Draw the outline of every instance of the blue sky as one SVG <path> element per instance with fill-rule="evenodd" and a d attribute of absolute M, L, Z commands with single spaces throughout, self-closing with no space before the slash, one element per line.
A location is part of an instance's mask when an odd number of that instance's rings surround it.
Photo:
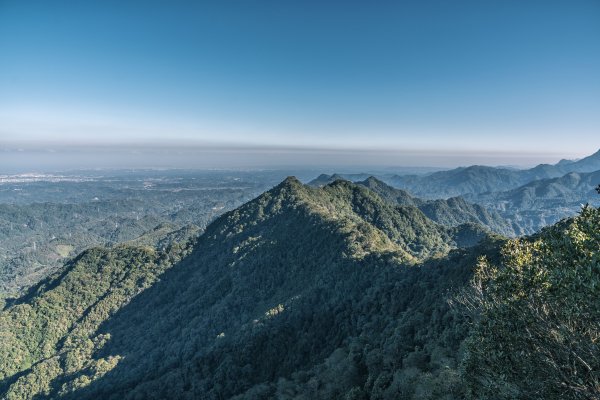
<path fill-rule="evenodd" d="M 126 144 L 200 146 L 253 146 L 355 150 L 366 149 L 372 154 L 380 149 L 433 155 L 412 162 L 435 164 L 435 154 L 505 154 L 508 163 L 518 155 L 551 160 L 566 156 L 584 156 L 600 148 L 600 2 L 595 0 L 491 1 L 397 1 L 393 2 L 299 1 L 182 2 L 178 1 L 0 1 L 0 144 L 48 146 Z"/>

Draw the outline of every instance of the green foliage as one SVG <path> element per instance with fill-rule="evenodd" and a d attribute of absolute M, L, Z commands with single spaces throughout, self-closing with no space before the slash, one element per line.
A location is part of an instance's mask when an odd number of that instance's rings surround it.
<path fill-rule="evenodd" d="M 366 180 L 358 183 L 368 188 L 376 193 L 383 199 L 391 203 L 406 206 L 413 206 L 418 208 L 429 218 L 438 223 L 449 227 L 453 227 L 468 223 L 477 224 L 486 227 L 495 233 L 507 236 L 515 236 L 515 231 L 513 226 L 509 223 L 495 211 L 486 209 L 480 205 L 469 203 L 461 197 L 454 197 L 449 199 L 425 200 L 412 196 L 406 191 L 392 187 L 373 177 L 371 177 Z"/>
<path fill-rule="evenodd" d="M 119 357 L 109 357 L 95 360 L 91 359 L 92 354 L 104 346 L 111 335 L 94 334 L 99 326 L 132 298 L 154 283 L 158 277 L 188 250 L 174 243 L 169 249 L 159 253 L 151 248 L 120 246 L 110 249 L 95 248 L 86 251 L 68 264 L 65 268 L 41 282 L 20 298 L 9 302 L 0 314 L 0 392 L 4 391 L 4 399 L 29 399 L 38 394 L 48 394 L 56 389 L 56 379 L 62 376 L 78 373 L 77 382 L 70 383 L 70 387 L 79 387 L 89 380 L 100 377 L 118 363 Z M 91 371 L 91 378 L 80 371 Z"/>
<path fill-rule="evenodd" d="M 600 199 L 594 194 L 594 187 L 600 179 L 600 171 L 586 173 L 570 173 L 557 178 L 532 181 L 518 188 L 502 192 L 489 193 L 467 197 L 491 209 L 496 209 L 508 220 L 512 221 L 513 226 L 522 233 L 535 233 L 545 226 L 556 223 L 561 219 L 574 216 L 579 210 L 582 204 L 589 203 L 595 206 L 600 206 Z"/>
<path fill-rule="evenodd" d="M 555 399 L 594 399 L 600 396 L 600 210 L 585 206 L 577 217 L 546 229 L 534 238 L 514 240 L 505 245 L 503 262 L 498 267 L 484 259 L 480 261 L 472 283 L 472 289 L 461 298 L 475 313 L 477 323 L 466 345 L 466 357 L 464 363 L 464 376 L 471 397 L 479 399 L 528 399 L 532 398 Z"/>
<path fill-rule="evenodd" d="M 388 399 L 403 398 L 435 399 L 441 397 L 460 398 L 463 394 L 457 371 L 459 348 L 468 330 L 464 318 L 451 310 L 445 299 L 450 289 L 465 285 L 479 253 L 493 253 L 497 244 L 474 226 L 447 228 L 430 221 L 417 207 L 393 205 L 362 186 L 340 181 L 318 189 L 305 186 L 292 177 L 273 189 L 213 222 L 199 239 L 193 250 L 172 268 L 160 252 L 129 247 L 86 252 L 59 275 L 39 285 L 5 309 L 6 335 L 12 335 L 5 349 L 7 362 L 3 367 L 2 396 L 9 398 L 138 399 L 189 398 L 219 399 L 224 398 Z M 482 241 L 478 247 L 455 249 L 461 244 Z M 32 321 L 20 329 L 19 320 Z"/>
<path fill-rule="evenodd" d="M 181 234 L 194 235 L 217 216 L 236 207 L 263 191 L 274 178 L 274 173 L 253 173 L 249 175 L 242 173 L 209 173 L 178 171 L 174 177 L 167 171 L 126 172 L 121 177 L 117 171 L 112 172 L 118 176 L 85 177 L 71 176 L 67 182 L 42 181 L 7 183 L 0 183 L 0 298 L 19 296 L 29 287 L 59 269 L 70 258 L 89 248 L 97 246 L 113 246 L 130 241 L 135 244 L 163 247 L 172 239 L 180 240 Z"/>

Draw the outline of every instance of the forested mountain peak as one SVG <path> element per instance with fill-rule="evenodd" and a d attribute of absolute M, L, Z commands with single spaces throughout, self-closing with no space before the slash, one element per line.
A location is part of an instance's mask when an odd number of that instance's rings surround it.
<path fill-rule="evenodd" d="M 392 202 L 395 189 L 369 178 L 363 185 L 340 179 L 318 188 L 304 185 L 291 176 L 258 197 L 216 219 L 195 242 L 182 245 L 173 242 L 165 249 L 129 246 L 88 250 L 61 271 L 31 290 L 28 294 L 7 304 L 0 315 L 0 397 L 10 399 L 62 398 L 67 399 L 162 399 L 166 398 L 245 399 L 329 399 L 464 398 L 469 394 L 459 374 L 459 359 L 470 324 L 466 316 L 451 309 L 447 299 L 467 284 L 481 255 L 493 263 L 501 262 L 499 251 L 504 239 L 488 235 L 480 224 L 464 223 L 449 228 L 432 221 L 421 208 L 441 219 L 444 210 L 474 210 L 463 198 L 425 201 L 418 207 Z M 576 253 L 582 237 L 591 264 L 596 256 L 598 212 L 586 207 L 575 226 L 572 220 L 542 232 L 540 238 L 565 243 L 561 235 L 572 226 L 573 245 L 561 257 Z M 468 343 L 467 367 L 480 368 L 488 354 L 479 350 L 475 335 Z M 468 390 L 489 390 L 478 380 L 470 380 Z M 505 246 L 505 255 L 511 255 L 510 249 L 529 241 L 516 240 Z M 484 373 L 502 372 L 503 365 L 488 365 Z M 529 259 L 526 251 L 518 262 L 518 272 Z M 541 242 L 532 250 L 555 252 Z M 509 330 L 513 320 L 501 320 Z M 572 366 L 567 353 L 565 367 Z M 556 265 L 567 266 L 562 257 Z M 486 341 L 490 349 L 496 341 Z M 555 274 L 560 281 L 566 274 Z M 493 357 L 504 357 L 502 350 Z M 540 289 L 559 287 L 540 285 Z"/>
<path fill-rule="evenodd" d="M 302 183 L 294 176 L 289 176 L 281 182 L 277 187 L 293 187 L 302 186 Z"/>
<path fill-rule="evenodd" d="M 377 193 L 383 199 L 393 204 L 414 206 L 419 208 L 426 216 L 434 221 L 446 226 L 454 227 L 467 223 L 479 224 L 486 227 L 492 231 L 502 235 L 511 236 L 515 236 L 515 231 L 514 227 L 494 210 L 489 210 L 479 205 L 467 202 L 463 197 L 453 197 L 448 199 L 428 200 L 424 200 L 413 196 L 405 190 L 395 188 L 373 177 L 358 183 Z"/>
<path fill-rule="evenodd" d="M 356 182 L 372 190 L 375 189 L 380 189 L 388 191 L 395 191 L 406 194 L 406 196 L 412 197 L 407 191 L 400 189 L 395 188 L 391 186 L 379 179 L 373 176 L 371 176 L 366 179 L 362 181 Z"/>
<path fill-rule="evenodd" d="M 456 232 L 440 225 L 431 220 L 416 207 L 409 205 L 402 206 L 384 200 L 375 192 L 363 186 L 344 180 L 337 180 L 325 186 L 316 188 L 304 185 L 295 178 L 290 177 L 271 190 L 235 210 L 225 214 L 207 228 L 206 235 L 216 239 L 220 236 L 227 238 L 248 235 L 246 228 L 255 227 L 262 223 L 261 230 L 267 229 L 280 218 L 289 221 L 295 221 L 299 218 L 306 219 L 298 224 L 324 225 L 334 232 L 342 233 L 355 256 L 364 256 L 373 251 L 386 251 L 392 253 L 406 261 L 414 262 L 434 254 L 443 254 L 457 245 L 453 238 Z"/>
<path fill-rule="evenodd" d="M 304 380 L 293 374 L 338 364 L 353 369 L 336 390 L 348 391 L 355 386 L 375 385 L 367 380 L 370 369 L 375 378 L 380 372 L 379 361 L 347 361 L 360 347 L 361 334 L 371 336 L 376 346 L 383 346 L 396 328 L 395 318 L 401 318 L 405 309 L 435 306 L 452 320 L 441 294 L 454 280 L 464 281 L 466 266 L 479 250 L 460 250 L 453 254 L 452 249 L 462 245 L 471 246 L 488 236 L 476 226 L 466 225 L 450 229 L 433 222 L 415 207 L 393 205 L 363 186 L 339 180 L 321 188 L 311 188 L 290 177 L 264 194 L 215 220 L 199 238 L 193 250 L 183 260 L 164 265 L 160 251 L 126 248 L 107 251 L 94 249 L 77 261 L 78 269 L 66 268 L 62 280 L 40 286 L 33 296 L 7 308 L 1 318 L 33 320 L 26 333 L 6 327 L 19 327 L 11 323 L 2 326 L 6 357 L 0 389 L 4 397 L 24 399 L 40 394 L 51 397 L 96 398 L 148 398 L 183 397 L 228 398 L 237 395 L 250 399 L 275 396 L 279 376 L 296 383 L 296 390 L 304 391 Z M 30 349 L 33 342 L 43 336 L 46 309 L 62 310 L 57 315 L 48 314 L 58 325 L 54 335 Z M 409 329 L 424 329 L 432 337 L 440 337 L 447 327 L 429 328 L 430 317 L 405 321 Z M 439 291 L 428 291 L 431 301 L 422 304 L 422 291 L 409 288 L 429 280 Z M 418 342 L 396 349 L 398 363 L 415 351 Z M 62 293 L 65 283 L 85 279 L 87 285 L 68 287 L 69 293 Z M 428 259 L 438 260 L 425 269 L 408 267 Z M 458 341 L 447 344 L 456 352 Z M 389 302 L 382 314 L 379 304 Z M 445 265 L 462 265 L 460 271 Z M 90 255 L 96 261 L 87 266 Z M 326 390 L 325 399 L 334 395 Z M 65 302 L 75 307 L 64 308 Z"/>
<path fill-rule="evenodd" d="M 346 180 L 346 178 L 339 174 L 335 173 L 330 175 L 326 174 L 322 174 L 308 183 L 308 185 L 316 187 L 324 186 L 333 182 L 337 180 Z"/>
<path fill-rule="evenodd" d="M 402 189 L 395 188 L 372 176 L 363 181 L 357 182 L 357 184 L 364 186 L 375 192 L 384 199 L 390 201 L 397 203 L 399 205 L 407 205 L 418 206 L 422 204 L 422 200 L 413 196 L 408 192 Z"/>

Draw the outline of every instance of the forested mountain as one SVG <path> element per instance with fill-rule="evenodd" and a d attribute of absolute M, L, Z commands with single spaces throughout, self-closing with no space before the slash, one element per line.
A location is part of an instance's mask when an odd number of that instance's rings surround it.
<path fill-rule="evenodd" d="M 93 246 L 111 246 L 130 241 L 150 245 L 164 240 L 169 231 L 178 236 L 186 225 L 196 231 L 203 228 L 217 216 L 240 205 L 281 181 L 281 172 L 257 172 L 253 174 L 239 172 L 167 171 L 91 171 L 61 175 L 31 174 L 0 177 L 0 297 L 14 296 L 62 266 L 66 260 Z"/>
<path fill-rule="evenodd" d="M 600 200 L 596 199 L 594 188 L 600 181 L 600 151 L 588 157 L 577 161 L 563 160 L 554 165 L 543 164 L 527 170 L 508 169 L 483 166 L 473 166 L 423 175 L 394 176 L 382 175 L 369 183 L 367 179 L 360 183 L 376 191 L 385 199 L 394 203 L 418 206 L 429 218 L 445 225 L 472 222 L 483 225 L 500 234 L 511 236 L 535 233 L 545 226 L 551 225 L 563 218 L 574 216 L 583 204 L 600 205 Z M 346 174 L 320 175 L 310 183 L 318 185 L 340 179 L 353 179 Z M 425 197 L 415 197 L 412 193 Z M 585 172 L 568 172 L 572 170 Z"/>
<path fill-rule="evenodd" d="M 479 202 L 489 209 L 494 210 L 501 214 L 503 219 L 522 229 L 522 233 L 530 234 L 536 232 L 545 226 L 553 224 L 563 218 L 573 216 L 580 208 L 582 204 L 590 203 L 595 206 L 600 206 L 600 199 L 596 194 L 594 189 L 600 181 L 600 171 L 589 173 L 569 173 L 558 178 L 536 180 L 513 190 L 476 195 L 467 197 Z"/>
<path fill-rule="evenodd" d="M 571 206 L 575 203 L 581 204 L 582 199 L 588 199 L 593 202 L 596 198 L 594 189 L 600 181 L 600 171 L 589 173 L 569 173 L 561 177 L 534 181 L 515 189 L 508 191 L 492 193 L 477 197 L 482 201 L 491 204 L 497 204 L 496 208 L 501 209 L 523 210 L 550 209 L 557 207 L 567 207 Z"/>
<path fill-rule="evenodd" d="M 335 173 L 330 175 L 326 174 L 321 174 L 316 178 L 307 183 L 308 185 L 316 187 L 321 187 L 327 185 L 336 181 L 337 180 L 346 180 L 356 182 L 356 181 L 368 179 L 370 175 L 368 174 L 341 174 Z"/>
<path fill-rule="evenodd" d="M 169 269 L 182 251 L 161 252 L 129 247 L 88 251 L 67 266 L 60 274 L 40 284 L 23 297 L 7 305 L 2 315 L 2 335 L 5 339 L 2 389 L 6 398 L 31 398 L 38 392 L 46 397 L 101 398 L 271 398 L 359 396 L 379 392 L 379 398 L 389 398 L 400 389 L 408 394 L 420 390 L 461 393 L 456 370 L 459 345 L 467 330 L 462 318 L 451 311 L 445 299 L 448 289 L 465 284 L 479 253 L 495 254 L 497 246 L 483 231 L 470 224 L 448 229 L 430 220 L 415 207 L 392 205 L 362 186 L 340 180 L 320 189 L 307 187 L 291 177 L 272 190 L 211 223 L 190 254 Z M 483 244 L 454 251 L 460 245 L 472 246 L 479 242 Z"/>
<path fill-rule="evenodd" d="M 60 204 L 44 203 L 28 205 L 20 205 L 0 204 L 0 293 L 8 293 L 15 292 L 36 282 L 57 268 L 70 257 L 76 255 L 87 247 L 102 245 L 107 246 L 134 239 L 160 226 L 166 235 L 166 229 L 173 231 L 178 229 L 177 225 L 161 225 L 164 219 L 154 214 L 147 214 L 140 216 L 134 211 L 143 208 L 143 203 L 139 201 L 124 201 L 118 202 L 99 201 L 82 204 Z"/>
<path fill-rule="evenodd" d="M 341 179 L 316 189 L 290 177 L 266 193 L 215 220 L 195 242 L 173 243 L 161 250 L 130 245 L 88 250 L 18 299 L 9 300 L 0 314 L 0 397 L 8 399 L 272 399 L 491 399 L 536 398 L 535 392 L 548 399 L 586 399 L 598 396 L 598 317 L 598 249 L 600 244 L 599 211 L 588 207 L 577 218 L 564 221 L 534 237 L 510 241 L 489 235 L 474 223 L 451 228 L 435 223 L 414 205 L 399 206 L 390 192 L 386 201 L 374 190 Z"/>
<path fill-rule="evenodd" d="M 600 209 L 584 206 L 577 216 L 547 228 L 532 237 L 508 242 L 504 248 L 501 264 L 484 258 L 480 259 L 470 286 L 456 298 L 470 313 L 475 323 L 464 347 L 463 374 L 468 398 L 481 399 L 600 399 L 600 283 Z"/>
<path fill-rule="evenodd" d="M 366 187 L 375 192 L 384 199 L 394 204 L 403 205 L 409 205 L 417 207 L 429 218 L 445 226 L 456 226 L 466 223 L 475 223 L 486 227 L 494 232 L 508 236 L 514 236 L 521 232 L 520 227 L 509 222 L 496 211 L 492 209 L 487 209 L 477 204 L 467 202 L 463 197 L 453 197 L 448 199 L 428 200 L 424 200 L 413 196 L 403 190 L 392 187 L 373 177 L 371 177 L 363 181 L 356 183 Z"/>
<path fill-rule="evenodd" d="M 578 161 L 570 161 L 564 160 L 554 165 L 542 164 L 530 169 L 521 170 L 480 166 L 462 167 L 446 171 L 437 172 L 424 176 L 411 175 L 389 177 L 386 181 L 396 187 L 406 189 L 419 196 L 430 198 L 444 198 L 469 194 L 477 194 L 510 190 L 526 184 L 535 180 L 559 177 L 571 172 L 586 173 L 600 170 L 600 151 Z"/>
<path fill-rule="evenodd" d="M 559 163 L 549 166 L 554 168 L 555 172 L 551 172 L 558 176 L 562 175 L 566 173 L 573 172 L 583 173 L 592 172 L 600 170 L 600 149 L 593 154 L 579 160 L 568 160 L 562 159 Z M 532 169 L 533 171 L 537 168 L 547 168 L 548 164 L 543 164 Z"/>
<path fill-rule="evenodd" d="M 520 226 L 512 224 L 494 210 L 489 210 L 477 204 L 467 202 L 461 197 L 455 197 L 447 199 L 425 200 L 413 196 L 405 190 L 395 188 L 370 175 L 367 179 L 355 183 L 365 187 L 379 195 L 382 199 L 391 204 L 415 207 L 421 210 L 428 218 L 445 226 L 453 227 L 467 223 L 477 224 L 488 228 L 493 232 L 508 236 L 514 236 L 521 232 Z M 347 180 L 338 174 L 328 175 L 323 174 L 308 184 L 319 187 L 333 182 Z"/>
<path fill-rule="evenodd" d="M 402 188 L 423 197 L 436 199 L 462 195 L 470 193 L 475 193 L 475 194 L 508 189 L 520 186 L 528 181 L 526 177 L 516 170 L 476 165 L 477 166 L 462 167 L 446 171 L 436 172 L 426 176 L 397 176 L 389 178 L 387 181 L 395 187 Z"/>
<path fill-rule="evenodd" d="M 3 398 L 22 399 L 49 392 L 51 380 L 84 370 L 93 370 L 97 377 L 109 370 L 118 362 L 118 358 L 92 360 L 90 356 L 109 339 L 110 335 L 95 335 L 96 330 L 110 316 L 133 297 L 154 283 L 160 275 L 188 252 L 190 247 L 189 242 L 179 243 L 172 243 L 169 248 L 159 252 L 151 248 L 120 246 L 110 249 L 95 248 L 86 251 L 71 261 L 60 271 L 43 280 L 18 299 L 9 300 L 0 316 L 0 390 L 4 393 Z"/>
<path fill-rule="evenodd" d="M 309 182 L 308 185 L 316 187 L 321 187 L 327 185 L 336 181 L 337 180 L 352 180 L 350 179 L 345 178 L 341 175 L 336 173 L 330 175 L 326 174 L 322 174 L 317 177 Z"/>

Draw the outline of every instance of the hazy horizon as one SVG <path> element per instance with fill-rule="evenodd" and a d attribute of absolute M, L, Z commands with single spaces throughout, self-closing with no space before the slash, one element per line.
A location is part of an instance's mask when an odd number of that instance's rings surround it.
<path fill-rule="evenodd" d="M 446 151 L 409 150 L 374 148 L 367 149 L 302 147 L 296 146 L 265 146 L 188 143 L 184 145 L 148 143 L 141 144 L 125 143 L 116 144 L 102 143 L 70 144 L 13 142 L 9 145 L 0 145 L 0 173 L 52 172 L 85 169 L 143 169 L 147 168 L 198 169 L 313 169 L 317 170 L 366 172 L 376 170 L 413 167 L 447 169 L 471 165 L 481 165 L 526 168 L 545 163 L 553 164 L 563 159 L 577 159 L 590 155 L 599 149 L 590 149 L 586 154 L 475 152 L 458 151 L 450 149 Z"/>
<path fill-rule="evenodd" d="M 0 1 L 0 169 L 113 167 L 209 167 L 428 166 L 448 168 L 472 164 L 529 166 L 588 155 L 600 148 L 600 3 L 594 1 L 510 2 L 446 1 L 362 3 L 310 2 L 206 3 L 25 1 Z"/>

